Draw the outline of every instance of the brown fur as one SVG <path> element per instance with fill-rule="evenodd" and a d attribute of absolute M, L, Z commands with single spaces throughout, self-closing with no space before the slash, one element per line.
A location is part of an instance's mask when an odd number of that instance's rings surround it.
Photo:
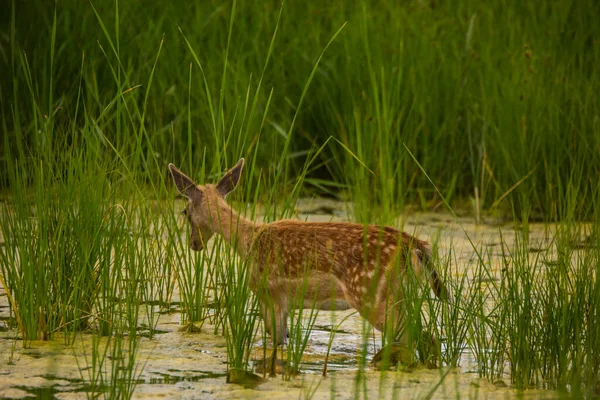
<path fill-rule="evenodd" d="M 304 222 L 293 220 L 282 220 L 266 224 L 252 222 L 239 215 L 226 204 L 225 196 L 237 185 L 243 165 L 243 158 L 215 185 L 198 186 L 170 163 L 170 169 L 179 191 L 191 200 L 186 209 L 192 228 L 190 247 L 198 252 L 214 233 L 221 234 L 240 255 L 250 260 L 250 288 L 261 297 L 263 319 L 276 344 L 282 343 L 287 336 L 286 324 L 288 311 L 301 289 L 305 292 L 303 306 L 308 307 L 334 301 L 344 300 L 381 332 L 387 326 L 386 334 L 401 342 L 406 342 L 406 337 L 398 327 L 403 323 L 404 316 L 401 304 L 403 275 L 409 266 L 419 278 L 424 274 L 430 279 L 435 293 L 441 299 L 445 294 L 445 289 L 430 260 L 430 252 L 427 243 L 391 227 L 368 226 L 352 223 L 324 222 Z M 384 325 L 391 320 L 395 323 Z"/>

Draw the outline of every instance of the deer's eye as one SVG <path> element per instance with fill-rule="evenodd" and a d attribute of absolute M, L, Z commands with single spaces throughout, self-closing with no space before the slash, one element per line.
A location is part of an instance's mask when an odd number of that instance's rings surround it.
<path fill-rule="evenodd" d="M 181 214 L 186 216 L 188 215 L 187 208 L 183 210 L 182 209 Z"/>

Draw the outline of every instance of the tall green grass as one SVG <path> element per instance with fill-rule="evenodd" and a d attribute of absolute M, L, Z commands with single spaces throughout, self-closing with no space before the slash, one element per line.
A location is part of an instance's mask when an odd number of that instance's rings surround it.
<path fill-rule="evenodd" d="M 523 235 L 519 235 L 513 248 L 503 248 L 504 256 L 500 279 L 496 284 L 487 283 L 483 285 L 484 294 L 479 298 L 489 303 L 486 307 L 482 305 L 476 308 L 472 326 L 472 340 L 476 356 L 481 364 L 481 372 L 492 379 L 500 379 L 507 372 L 517 388 L 537 387 L 556 388 L 581 396 L 592 396 L 597 390 L 600 377 L 599 363 L 597 351 L 598 332 L 592 320 L 596 318 L 598 303 L 598 280 L 596 268 L 598 253 L 598 244 L 581 246 L 581 235 L 562 231 L 567 226 L 560 226 L 559 231 L 553 234 L 550 246 L 541 252 L 532 253 L 530 249 L 537 244 L 531 242 Z M 484 278 L 491 267 L 485 265 L 478 267 L 476 274 Z M 504 361 L 508 362 L 509 370 L 504 372 Z"/>
<path fill-rule="evenodd" d="M 321 154 L 319 168 L 310 171 L 308 182 L 337 194 L 343 184 L 353 201 L 378 204 L 378 210 L 395 212 L 408 202 L 435 209 L 440 200 L 403 150 L 406 143 L 451 201 L 472 197 L 479 211 L 501 210 L 549 220 L 571 216 L 584 220 L 592 215 L 600 152 L 597 93 L 599 89 L 597 27 L 595 19 L 600 7 L 595 1 L 546 1 L 527 6 L 517 2 L 450 1 L 438 4 L 382 1 L 334 4 L 269 2 L 258 4 L 239 2 L 232 18 L 232 3 L 170 4 L 148 7 L 129 2 L 120 3 L 116 14 L 114 3 L 84 3 L 73 0 L 56 4 L 56 24 L 52 23 L 55 4 L 44 2 L 16 3 L 12 9 L 14 23 L 4 23 L 7 75 L 2 76 L 2 110 L 6 125 L 4 147 L 9 146 L 22 157 L 39 142 L 32 118 L 36 112 L 58 137 L 72 136 L 63 130 L 65 126 L 81 127 L 86 120 L 120 151 L 130 168 L 151 183 L 164 174 L 163 164 L 170 161 L 196 171 L 203 165 L 219 168 L 238 154 L 256 151 L 257 163 L 271 175 L 288 178 L 303 165 L 303 152 L 333 136 L 344 145 L 330 146 Z M 336 30 L 346 22 L 346 26 L 316 70 L 313 85 L 304 86 L 318 56 Z M 290 169 L 282 168 L 281 157 L 272 158 L 273 151 L 291 158 Z M 356 218 L 373 223 L 379 215 L 368 212 Z M 307 88 L 301 111 L 297 113 L 297 100 Z M 368 169 L 343 148 L 347 146 Z M 266 118 L 248 118 L 255 111 Z"/>

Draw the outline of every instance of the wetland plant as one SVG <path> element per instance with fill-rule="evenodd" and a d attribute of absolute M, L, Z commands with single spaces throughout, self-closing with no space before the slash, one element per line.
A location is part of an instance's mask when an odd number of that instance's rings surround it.
<path fill-rule="evenodd" d="M 18 168 L 12 169 L 12 187 L 20 201 L 1 205 L 0 228 L 7 244 L 0 250 L 1 272 L 12 300 L 12 311 L 20 322 L 21 335 L 25 341 L 50 339 L 57 331 L 72 332 L 87 328 L 90 320 L 96 313 L 95 307 L 102 291 L 110 285 L 107 279 L 113 261 L 111 252 L 121 253 L 125 220 L 117 207 L 112 206 L 109 185 L 102 170 L 90 163 L 85 165 L 81 153 L 72 152 L 54 161 L 41 159 L 30 163 L 22 163 Z M 30 179 L 35 183 L 29 186 Z"/>
<path fill-rule="evenodd" d="M 297 283 L 299 287 L 290 301 L 289 318 L 289 325 L 287 341 L 287 364 L 284 373 L 288 379 L 299 374 L 303 355 L 309 342 L 309 338 L 317 317 L 319 309 L 319 299 L 323 304 L 323 299 L 318 297 L 319 294 L 311 287 L 310 274 L 310 264 L 307 264 L 304 268 L 303 278 Z M 324 307 L 328 304 L 334 306 L 331 301 L 335 301 L 335 296 L 330 295 L 331 299 L 325 299 Z"/>
<path fill-rule="evenodd" d="M 599 340 L 597 325 L 600 297 L 597 269 L 599 251 L 597 245 L 574 248 L 581 240 L 578 233 L 569 233 L 568 225 L 559 225 L 550 243 L 550 247 L 542 252 L 532 252 L 531 248 L 538 245 L 529 241 L 526 234 L 519 235 L 514 249 L 504 252 L 511 255 L 504 258 L 498 304 L 506 309 L 501 313 L 506 318 L 500 322 L 508 343 L 507 356 L 510 363 L 510 377 L 517 387 L 544 386 L 568 390 L 574 394 L 588 396 L 597 390 L 600 379 L 600 362 L 597 345 Z"/>
<path fill-rule="evenodd" d="M 217 246 L 213 246 L 210 253 L 205 253 L 203 258 L 199 253 L 191 252 L 187 246 L 182 246 L 182 242 L 180 236 L 175 236 L 173 240 L 169 240 L 167 244 L 179 249 L 173 251 L 176 275 L 181 297 L 181 303 L 182 323 L 186 324 L 188 330 L 191 331 L 201 329 L 204 323 L 211 315 L 211 310 L 220 310 L 219 302 L 220 296 L 219 285 L 217 280 L 217 276 L 213 271 L 212 264 L 216 257 Z"/>

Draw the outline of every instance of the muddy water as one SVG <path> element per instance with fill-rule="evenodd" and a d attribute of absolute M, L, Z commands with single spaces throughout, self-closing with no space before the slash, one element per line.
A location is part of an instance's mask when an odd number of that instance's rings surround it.
<path fill-rule="evenodd" d="M 252 388 L 225 383 L 227 367 L 226 344 L 224 337 L 213 334 L 210 323 L 205 324 L 201 333 L 181 333 L 180 314 L 176 311 L 161 315 L 157 327 L 158 332 L 153 339 L 142 338 L 137 357 L 139 372 L 134 398 L 252 398 L 267 396 L 273 399 L 306 398 L 351 398 L 365 395 L 369 398 L 421 398 L 433 393 L 433 398 L 512 398 L 517 396 L 535 398 L 559 398 L 556 392 L 533 390 L 518 393 L 508 385 L 510 378 L 492 384 L 477 376 L 475 361 L 467 350 L 460 361 L 461 367 L 453 369 L 432 369 L 418 368 L 406 371 L 380 373 L 367 366 L 360 384 L 356 384 L 365 329 L 362 319 L 352 311 L 320 311 L 304 358 L 301 375 L 288 381 L 279 376 Z M 13 339 L 15 332 L 7 328 L 8 302 L 6 294 L 0 290 L 0 398 L 20 398 L 46 396 L 64 399 L 85 398 L 86 381 L 91 373 L 91 334 L 79 334 L 73 345 L 67 347 L 59 337 L 49 342 L 34 342 L 24 349 L 21 341 Z M 500 243 L 500 231 L 507 248 L 514 242 L 516 234 L 513 226 L 502 226 L 493 220 L 476 226 L 471 218 L 454 218 L 446 214 L 419 214 L 405 216 L 399 223 L 404 226 L 404 230 L 424 240 L 438 240 L 440 257 L 448 256 L 452 248 L 453 276 L 462 276 L 475 258 L 473 248 L 467 239 L 467 234 L 478 248 L 484 249 L 499 267 L 503 249 Z M 298 218 L 316 221 L 347 220 L 345 207 L 334 201 L 302 201 L 298 206 Z M 552 228 L 540 225 L 529 225 L 530 242 L 542 249 L 548 246 Z M 322 377 L 323 364 L 332 326 L 337 329 L 329 357 L 327 378 Z M 379 339 L 372 330 L 366 333 L 372 337 L 369 341 L 369 360 L 376 353 Z M 254 346 L 253 360 L 262 358 L 261 341 Z M 173 297 L 174 304 L 178 304 L 179 295 L 176 291 Z"/>

